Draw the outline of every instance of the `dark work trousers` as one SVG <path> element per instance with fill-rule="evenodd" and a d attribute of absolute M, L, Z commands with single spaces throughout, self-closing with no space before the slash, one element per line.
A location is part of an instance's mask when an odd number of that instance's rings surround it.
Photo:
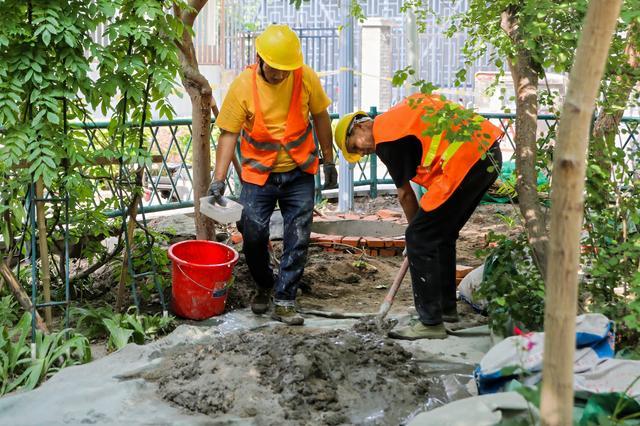
<path fill-rule="evenodd" d="M 295 300 L 298 285 L 303 272 L 307 257 L 314 204 L 314 176 L 297 169 L 288 172 L 271 173 L 265 185 L 261 186 L 244 182 L 239 201 L 244 206 L 239 225 L 243 238 L 243 250 L 251 275 L 259 288 L 270 290 L 275 287 L 275 301 L 287 303 Z M 278 277 L 276 283 L 268 251 L 270 218 L 278 202 L 283 218 L 284 225 L 283 242 L 283 250 Z"/>
<path fill-rule="evenodd" d="M 456 241 L 461 230 L 479 204 L 484 194 L 496 179 L 502 164 L 501 152 L 497 141 L 490 149 L 485 159 L 480 159 L 470 170 L 460 185 L 446 201 L 437 209 L 427 212 L 420 208 L 406 230 L 406 245 L 410 268 L 415 306 L 421 322 L 427 325 L 434 325 L 442 323 L 442 314 L 456 313 L 456 286 L 455 282 L 456 262 Z M 494 167 L 491 172 L 487 171 L 490 166 Z"/>

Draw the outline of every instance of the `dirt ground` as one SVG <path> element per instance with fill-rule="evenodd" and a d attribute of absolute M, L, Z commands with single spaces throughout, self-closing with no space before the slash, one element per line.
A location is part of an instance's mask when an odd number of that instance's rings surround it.
<path fill-rule="evenodd" d="M 400 268 L 402 257 L 370 257 L 360 252 L 352 253 L 337 253 L 324 251 L 318 246 L 311 246 L 297 301 L 301 308 L 343 312 L 377 312 L 378 308 Z M 479 206 L 460 234 L 457 246 L 457 264 L 471 266 L 479 266 L 483 261 L 476 256 L 477 250 L 485 247 L 487 233 L 491 230 L 502 233 L 514 232 L 498 215 L 514 216 L 512 206 L 491 204 Z M 228 309 L 235 309 L 249 306 L 253 290 L 253 282 L 242 256 L 235 270 L 236 281 L 228 299 Z M 361 200 L 355 204 L 355 210 L 359 213 L 368 214 L 384 208 L 400 210 L 396 197 L 384 196 L 369 201 Z M 410 278 L 408 272 L 402 283 L 393 305 L 391 312 L 406 313 L 413 305 Z M 484 323 L 483 317 L 476 315 L 467 304 L 459 303 L 459 310 L 465 320 Z M 275 242 L 274 248 L 277 255 L 282 247 L 279 242 Z M 323 210 L 328 213 L 334 206 L 330 205 Z"/>
<path fill-rule="evenodd" d="M 264 425 L 339 425 L 344 424 L 397 425 L 425 404 L 425 395 L 438 394 L 438 378 L 421 367 L 411 354 L 393 341 L 373 334 L 346 330 L 323 332 L 306 328 L 277 327 L 270 329 L 233 334 L 222 338 L 214 344 L 179 351 L 164 359 L 158 368 L 147 374 L 145 378 L 158 382 L 160 394 L 163 398 L 188 410 L 213 416 L 219 421 L 241 418 L 251 424 Z"/>

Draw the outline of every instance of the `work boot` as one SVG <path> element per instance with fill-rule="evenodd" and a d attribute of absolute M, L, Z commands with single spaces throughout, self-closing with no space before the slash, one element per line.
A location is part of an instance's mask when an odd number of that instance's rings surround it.
<path fill-rule="evenodd" d="M 408 326 L 389 331 L 388 336 L 395 339 L 411 340 L 424 339 L 443 339 L 447 337 L 447 333 L 443 324 L 433 325 L 426 325 L 418 320 L 412 320 Z"/>
<path fill-rule="evenodd" d="M 265 313 L 268 311 L 270 303 L 270 291 L 268 290 L 259 288 L 257 294 L 253 298 L 251 304 L 251 309 L 254 314 L 260 315 Z"/>
<path fill-rule="evenodd" d="M 304 320 L 296 311 L 294 306 L 284 306 L 275 304 L 273 312 L 271 316 L 273 320 L 276 320 L 288 325 L 303 325 Z"/>
<path fill-rule="evenodd" d="M 444 322 L 451 323 L 455 323 L 460 321 L 459 314 L 458 316 L 457 310 L 450 311 L 452 312 L 442 314 L 442 319 Z"/>

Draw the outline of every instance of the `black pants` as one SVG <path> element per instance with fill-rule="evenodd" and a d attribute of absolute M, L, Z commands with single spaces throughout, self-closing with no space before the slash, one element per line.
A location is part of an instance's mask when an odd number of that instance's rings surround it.
<path fill-rule="evenodd" d="M 470 170 L 464 179 L 448 200 L 435 210 L 427 212 L 420 208 L 406 230 L 406 239 L 407 253 L 409 260 L 415 306 L 421 322 L 427 325 L 434 325 L 442 323 L 442 314 L 456 312 L 456 286 L 455 282 L 456 262 L 456 241 L 461 230 L 479 204 L 486 191 L 497 178 L 502 162 L 502 155 L 497 141 L 490 149 L 485 159 L 480 159 Z M 492 172 L 487 170 L 493 166 Z"/>

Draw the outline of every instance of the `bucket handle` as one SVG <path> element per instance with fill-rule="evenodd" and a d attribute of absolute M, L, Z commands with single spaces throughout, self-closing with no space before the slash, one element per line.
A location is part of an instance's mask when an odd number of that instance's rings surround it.
<path fill-rule="evenodd" d="M 234 277 L 232 276 L 222 289 L 215 290 L 204 286 L 193 279 L 182 269 L 180 264 L 176 262 L 175 264 L 185 277 L 191 281 L 195 285 L 208 292 L 211 292 L 213 297 L 219 297 L 224 296 L 231 287 L 234 281 Z"/>

